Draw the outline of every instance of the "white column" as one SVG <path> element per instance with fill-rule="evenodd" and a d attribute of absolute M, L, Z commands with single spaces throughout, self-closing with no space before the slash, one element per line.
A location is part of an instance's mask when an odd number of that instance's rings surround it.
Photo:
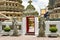
<path fill-rule="evenodd" d="M 35 36 L 38 36 L 39 30 L 39 26 L 38 17 L 35 17 Z"/>
<path fill-rule="evenodd" d="M 22 35 L 25 35 L 26 33 L 26 17 L 23 17 L 22 20 Z"/>
<path fill-rule="evenodd" d="M 0 20 L 0 33 L 2 30 L 2 22 Z"/>

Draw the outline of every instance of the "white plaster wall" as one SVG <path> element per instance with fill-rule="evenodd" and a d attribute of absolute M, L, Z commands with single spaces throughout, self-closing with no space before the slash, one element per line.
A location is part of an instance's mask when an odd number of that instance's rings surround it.
<path fill-rule="evenodd" d="M 3 30 L 2 29 L 2 25 L 12 25 L 12 22 L 1 22 L 0 20 L 0 34 Z M 22 22 L 18 22 L 18 25 L 22 25 Z M 20 30 L 19 30 L 20 32 L 22 31 Z"/>
<path fill-rule="evenodd" d="M 45 33 L 46 35 L 50 33 L 49 28 L 50 25 L 52 24 L 56 24 L 57 28 L 58 28 L 58 32 L 57 32 L 60 36 L 60 21 L 45 21 L 45 25 L 46 25 L 45 29 Z"/>
<path fill-rule="evenodd" d="M 21 27 L 22 31 L 21 29 L 21 34 L 24 35 L 26 34 L 26 17 L 23 17 L 22 20 L 22 22 L 18 22 L 18 26 L 19 25 L 23 26 Z M 38 36 L 39 28 L 39 26 L 38 17 L 35 17 L 35 36 Z M 2 25 L 12 25 L 12 22 L 2 22 Z M 2 31 L 2 27 L 0 23 L 1 28 L 0 26 L 0 30 Z"/>
<path fill-rule="evenodd" d="M 22 20 L 22 35 L 25 35 L 26 33 L 26 17 L 23 17 Z"/>
<path fill-rule="evenodd" d="M 35 36 L 38 36 L 39 30 L 39 24 L 38 17 L 35 17 Z"/>
<path fill-rule="evenodd" d="M 12 22 L 2 22 L 2 25 L 12 25 Z M 22 25 L 22 22 L 19 22 L 16 24 L 21 25 Z"/>

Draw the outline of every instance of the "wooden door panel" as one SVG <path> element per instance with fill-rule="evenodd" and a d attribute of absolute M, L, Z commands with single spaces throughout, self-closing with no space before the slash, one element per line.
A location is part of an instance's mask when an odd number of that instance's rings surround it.
<path fill-rule="evenodd" d="M 30 16 L 28 17 L 26 17 L 26 26 L 27 30 L 26 28 L 27 33 L 35 33 L 35 23 L 34 19 L 35 21 L 34 17 Z"/>

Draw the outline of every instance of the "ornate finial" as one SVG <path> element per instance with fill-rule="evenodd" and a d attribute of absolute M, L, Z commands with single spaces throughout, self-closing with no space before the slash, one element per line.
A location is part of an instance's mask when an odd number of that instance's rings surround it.
<path fill-rule="evenodd" d="M 32 2 L 32 0 L 31 0 L 27 3 L 31 4 Z"/>

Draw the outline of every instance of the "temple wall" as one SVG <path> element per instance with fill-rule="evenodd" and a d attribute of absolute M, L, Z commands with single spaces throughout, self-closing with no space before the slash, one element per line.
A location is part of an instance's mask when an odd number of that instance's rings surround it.
<path fill-rule="evenodd" d="M 45 29 L 45 33 L 46 35 L 51 33 L 49 30 L 50 25 L 56 25 L 57 29 L 59 30 L 57 32 L 60 36 L 60 21 L 45 21 L 45 25 L 46 25 Z"/>
<path fill-rule="evenodd" d="M 38 36 L 39 30 L 39 24 L 38 17 L 35 17 L 35 36 Z"/>
<path fill-rule="evenodd" d="M 23 17 L 22 20 L 22 35 L 25 35 L 26 33 L 26 17 Z"/>

